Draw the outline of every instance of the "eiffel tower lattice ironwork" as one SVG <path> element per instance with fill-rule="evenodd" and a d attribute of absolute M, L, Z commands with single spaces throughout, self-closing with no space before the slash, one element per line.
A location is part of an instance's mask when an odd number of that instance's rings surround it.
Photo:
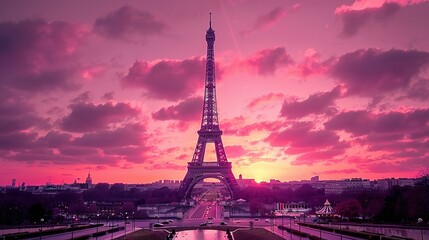
<path fill-rule="evenodd" d="M 211 13 L 210 15 L 210 26 L 206 33 L 207 51 L 205 85 L 203 111 L 201 124 L 201 128 L 198 132 L 199 136 L 193 156 L 192 161 L 188 163 L 188 170 L 179 188 L 179 194 L 185 198 L 189 198 L 192 190 L 195 185 L 202 180 L 208 178 L 214 178 L 223 182 L 230 192 L 232 198 L 236 197 L 239 190 L 238 184 L 232 172 L 231 162 L 228 162 L 224 147 L 221 138 L 222 132 L 220 129 L 217 109 L 216 96 L 214 50 L 215 33 L 211 26 Z M 217 161 L 215 162 L 204 162 L 204 158 L 206 146 L 207 143 L 214 143 Z"/>

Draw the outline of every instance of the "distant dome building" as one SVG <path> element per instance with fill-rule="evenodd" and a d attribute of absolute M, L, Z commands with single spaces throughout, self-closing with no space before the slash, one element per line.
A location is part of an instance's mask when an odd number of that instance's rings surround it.
<path fill-rule="evenodd" d="M 89 172 L 85 182 L 88 187 L 88 188 L 92 188 L 92 179 L 90 175 L 90 172 Z"/>

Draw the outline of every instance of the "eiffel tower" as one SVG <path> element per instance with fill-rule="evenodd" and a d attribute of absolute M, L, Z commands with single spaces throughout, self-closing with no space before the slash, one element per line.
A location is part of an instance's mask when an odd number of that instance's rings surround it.
<path fill-rule="evenodd" d="M 210 23 L 209 28 L 206 33 L 207 51 L 205 85 L 203 111 L 201 124 L 201 128 L 198 132 L 198 139 L 193 156 L 192 161 L 188 163 L 188 170 L 180 187 L 179 188 L 179 194 L 186 199 L 190 197 L 190 193 L 195 185 L 202 180 L 208 178 L 214 178 L 220 180 L 228 189 L 232 198 L 236 197 L 240 189 L 231 169 L 231 162 L 228 162 L 224 147 L 221 139 L 222 131 L 220 130 L 218 116 L 216 98 L 215 75 L 214 50 L 215 33 L 211 26 L 211 12 L 210 14 Z M 215 162 L 204 162 L 204 158 L 206 146 L 207 143 L 214 143 L 217 161 Z"/>

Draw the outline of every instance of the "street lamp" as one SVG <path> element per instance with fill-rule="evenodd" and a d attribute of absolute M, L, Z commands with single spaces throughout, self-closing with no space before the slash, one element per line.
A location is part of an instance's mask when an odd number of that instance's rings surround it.
<path fill-rule="evenodd" d="M 100 214 L 98 213 L 95 215 L 97 216 L 97 220 L 96 233 L 96 240 L 98 239 L 98 232 L 99 222 L 99 218 Z"/>
<path fill-rule="evenodd" d="M 135 214 L 134 216 L 135 212 L 132 212 L 133 216 L 133 223 L 132 230 L 135 231 Z"/>
<path fill-rule="evenodd" d="M 42 239 L 42 232 L 44 220 L 43 218 L 40 219 L 41 225 L 39 230 L 40 234 L 40 240 Z"/>
<path fill-rule="evenodd" d="M 112 213 L 112 229 L 113 227 L 113 220 L 115 213 Z M 113 239 L 113 231 L 111 231 L 111 239 Z"/>
<path fill-rule="evenodd" d="M 130 217 L 126 216 L 125 227 L 124 225 L 125 229 L 125 239 L 126 237 L 126 233 L 127 235 L 126 231 L 128 220 L 128 218 Z"/>
<path fill-rule="evenodd" d="M 274 215 L 275 217 L 274 212 L 273 210 L 271 213 L 272 222 L 271 220 L 272 231 L 274 235 L 274 222 L 275 218 L 273 218 Z"/>
<path fill-rule="evenodd" d="M 284 212 L 285 211 L 281 210 L 282 218 L 282 236 L 284 236 Z"/>
<path fill-rule="evenodd" d="M 71 239 L 73 239 L 74 229 L 74 222 L 75 218 L 76 217 L 72 216 L 72 223 L 71 227 L 72 231 L 71 232 Z"/>

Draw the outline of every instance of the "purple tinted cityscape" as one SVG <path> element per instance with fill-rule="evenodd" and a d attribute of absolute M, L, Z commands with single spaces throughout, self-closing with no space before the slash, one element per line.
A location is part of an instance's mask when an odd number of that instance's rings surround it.
<path fill-rule="evenodd" d="M 193 18 L 180 11 L 194 5 L 162 8 L 157 2 L 138 7 L 110 1 L 103 6 L 90 3 L 81 14 L 76 13 L 86 4 L 80 1 L 59 3 L 49 0 L 27 4 L 2 0 L 0 31 L 0 93 L 0 158 L 3 164 L 0 191 L 0 239 L 239 239 L 429 239 L 429 176 L 428 172 L 429 110 L 425 104 L 429 97 L 429 56 L 428 33 L 414 32 L 409 26 L 422 31 L 421 21 L 428 20 L 429 5 L 428 1 L 333 1 L 318 9 L 308 2 L 274 3 L 222 1 L 211 3 L 182 2 L 195 5 L 195 15 L 208 7 L 220 11 L 215 15 L 209 14 L 205 35 L 207 56 L 178 60 L 186 51 L 197 55 L 202 49 L 192 37 L 202 40 L 195 32 L 203 25 L 189 22 Z M 320 43 L 335 30 L 340 30 L 327 46 L 330 54 L 341 56 L 321 59 L 327 50 L 300 45 L 296 38 L 286 38 L 292 46 L 261 50 L 253 57 L 243 60 L 240 51 L 255 45 L 247 45 L 246 38 L 264 45 L 273 44 L 293 27 L 285 22 L 291 14 L 297 21 L 311 9 L 318 10 L 317 17 L 326 20 L 322 15 L 330 10 L 342 23 L 342 28 L 326 21 L 324 30 L 318 29 Z M 176 19 L 179 27 L 188 26 L 185 36 L 174 41 L 190 41 L 175 52 L 165 45 L 168 38 L 178 38 L 171 20 Z M 253 13 L 262 12 L 251 25 L 238 33 L 233 32 L 239 21 L 245 21 L 247 14 L 229 15 L 239 6 Z M 228 35 L 236 52 L 232 53 L 224 46 L 215 52 L 215 26 Z M 400 33 L 413 34 L 414 38 L 401 36 L 386 40 L 388 35 Z M 146 54 L 148 60 L 128 59 Z M 120 71 L 126 64 L 131 64 L 127 74 Z M 304 56 L 303 63 L 294 61 L 299 54 Z M 139 94 L 131 93 L 134 87 L 144 91 Z M 301 30 L 312 25 L 297 23 Z M 197 140 L 193 152 L 189 142 Z M 66 5 L 71 15 L 63 15 Z M 246 101 L 245 111 L 237 112 Z M 86 24 L 92 15 L 93 26 Z M 217 35 L 223 41 L 229 38 Z M 264 91 L 255 90 L 267 86 Z"/>

